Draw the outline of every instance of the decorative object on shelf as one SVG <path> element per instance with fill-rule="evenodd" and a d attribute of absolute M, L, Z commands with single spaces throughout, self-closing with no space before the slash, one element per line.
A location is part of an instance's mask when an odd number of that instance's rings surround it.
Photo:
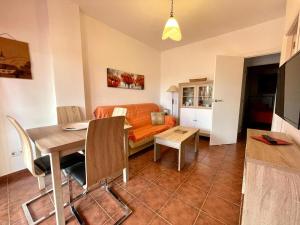
<path fill-rule="evenodd" d="M 200 78 L 196 79 L 189 79 L 189 82 L 202 82 L 207 81 L 207 78 Z"/>
<path fill-rule="evenodd" d="M 107 86 L 109 87 L 120 88 L 133 89 L 140 90 L 144 90 L 144 75 L 140 75 L 132 73 L 130 73 L 114 69 L 108 68 L 107 69 Z"/>
<path fill-rule="evenodd" d="M 167 92 L 171 92 L 172 94 L 172 110 L 171 111 L 173 116 L 173 112 L 174 100 L 174 93 L 178 92 L 178 90 L 177 86 L 173 85 L 171 85 L 167 90 Z"/>
<path fill-rule="evenodd" d="M 179 41 L 183 38 L 182 37 L 181 33 L 180 28 L 177 21 L 174 17 L 173 4 L 173 0 L 171 0 L 171 8 L 170 17 L 166 23 L 164 28 L 162 36 L 162 40 L 165 40 L 169 38 L 175 41 Z"/>
<path fill-rule="evenodd" d="M 0 77 L 28 79 L 32 79 L 31 67 L 29 49 L 28 43 L 23 42 L 15 40 L 11 35 L 5 33 L 1 34 L 2 35 L 6 35 L 14 39 L 5 38 L 0 36 Z"/>

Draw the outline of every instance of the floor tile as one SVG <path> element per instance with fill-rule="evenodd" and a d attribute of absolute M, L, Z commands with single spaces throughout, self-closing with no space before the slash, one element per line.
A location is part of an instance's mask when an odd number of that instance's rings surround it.
<path fill-rule="evenodd" d="M 159 216 L 157 216 L 151 221 L 150 225 L 169 225 L 172 223 L 170 223 L 164 219 Z"/>
<path fill-rule="evenodd" d="M 244 160 L 245 143 L 239 143 L 235 145 L 215 146 L 209 146 L 208 139 L 200 138 L 199 151 L 195 153 L 192 145 L 185 149 L 186 163 L 182 171 L 177 172 L 178 155 L 176 150 L 162 146 L 162 158 L 157 162 L 153 162 L 153 146 L 130 157 L 129 163 L 130 167 L 130 179 L 128 183 L 124 183 L 120 175 L 112 184 L 112 188 L 133 211 L 132 215 L 123 224 L 159 224 L 186 224 L 205 225 L 218 225 L 222 224 L 235 225 L 239 217 L 239 206 Z M 27 224 L 21 204 L 42 193 L 38 189 L 37 180 L 27 169 L 17 173 L 0 178 L 0 193 L 7 193 L 0 195 L 0 224 L 8 225 L 10 220 L 10 225 L 23 225 Z M 124 210 L 116 204 L 104 190 L 99 188 L 94 192 L 88 194 L 76 202 L 75 206 L 88 224 L 113 224 L 125 214 Z M 38 217 L 50 211 L 53 206 L 52 201 L 47 198 L 31 206 L 34 212 L 33 216 Z M 65 215 L 68 225 L 74 225 L 78 223 L 70 212 L 70 208 L 65 208 Z M 74 196 L 84 191 L 76 182 L 72 182 Z M 55 217 L 53 216 L 40 225 L 55 225 Z M 63 186 L 64 201 L 69 199 L 68 186 Z M 46 187 L 51 190 L 51 176 L 46 176 Z"/>
<path fill-rule="evenodd" d="M 212 195 L 216 195 L 232 203 L 238 204 L 239 206 L 241 199 L 241 191 L 237 190 L 234 189 L 229 186 L 225 185 L 221 183 L 215 182 L 213 185 L 211 192 Z"/>
<path fill-rule="evenodd" d="M 156 211 L 158 210 L 166 203 L 170 196 L 171 195 L 160 187 L 156 185 L 151 185 L 150 187 L 141 194 L 139 198 L 141 202 L 145 203 L 146 205 L 154 211 Z"/>
<path fill-rule="evenodd" d="M 204 191 L 200 188 L 190 185 L 188 183 L 184 183 L 176 192 L 176 197 L 184 202 L 193 206 L 200 209 L 204 201 L 207 194 L 208 193 Z"/>
<path fill-rule="evenodd" d="M 233 174 L 223 171 L 219 171 L 216 176 L 215 180 L 214 180 L 215 182 L 223 184 L 229 187 L 234 190 L 239 191 L 241 191 L 242 185 L 242 178 Z"/>
<path fill-rule="evenodd" d="M 225 224 L 221 222 L 215 219 L 214 219 L 203 213 L 200 213 L 200 214 L 195 224 L 196 225 L 223 225 Z"/>
<path fill-rule="evenodd" d="M 166 206 L 160 211 L 160 215 L 170 222 L 171 224 L 176 225 L 181 225 L 183 224 L 188 225 L 192 225 L 195 221 L 199 211 L 191 206 L 176 198 L 171 198 L 173 199 L 170 199 Z"/>
<path fill-rule="evenodd" d="M 149 181 L 153 181 L 152 182 L 156 180 L 161 174 L 164 170 L 159 166 L 159 164 L 151 162 L 149 165 L 140 171 L 141 176 L 143 176 L 143 178 Z"/>
<path fill-rule="evenodd" d="M 239 207 L 231 203 L 230 203 L 223 199 L 214 195 L 209 195 L 207 199 L 204 204 L 203 208 L 202 208 L 207 214 L 224 222 L 231 225 L 237 225 L 239 221 L 239 215 L 240 211 Z"/>
<path fill-rule="evenodd" d="M 155 215 L 152 211 L 139 201 L 140 200 L 134 199 L 129 205 L 129 207 L 133 210 L 133 214 L 122 224 L 127 225 L 144 225 L 150 223 L 150 222 Z"/>
<path fill-rule="evenodd" d="M 198 187 L 199 188 L 204 192 L 207 192 L 210 188 L 212 184 L 213 180 L 213 178 L 211 177 L 207 177 L 200 175 L 196 173 L 192 173 L 188 178 L 186 181 L 187 184 Z"/>
<path fill-rule="evenodd" d="M 92 194 L 93 196 L 93 197 L 98 203 L 108 214 L 112 216 L 113 215 L 117 212 L 120 207 L 116 200 L 107 192 L 104 190 L 98 189 Z"/>
<path fill-rule="evenodd" d="M 158 185 L 164 190 L 169 192 L 171 193 L 175 191 L 180 185 L 184 180 L 184 179 L 178 176 L 171 176 L 167 174 L 164 173 L 154 182 Z"/>
<path fill-rule="evenodd" d="M 95 203 L 88 207 L 78 211 L 82 217 L 84 221 L 88 224 L 104 224 L 108 219 L 109 221 L 109 216 Z"/>
<path fill-rule="evenodd" d="M 134 176 L 133 178 L 129 179 L 130 180 L 126 183 L 122 183 L 119 185 L 131 194 L 137 197 L 143 192 L 150 186 L 150 182 L 149 182 L 142 178 L 142 176 Z"/>

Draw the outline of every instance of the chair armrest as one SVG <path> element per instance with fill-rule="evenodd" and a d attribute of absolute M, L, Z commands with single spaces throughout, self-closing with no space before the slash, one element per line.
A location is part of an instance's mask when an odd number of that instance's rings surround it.
<path fill-rule="evenodd" d="M 175 117 L 170 115 L 166 115 L 165 118 L 165 125 L 168 125 L 170 128 L 175 126 L 176 124 L 176 118 Z"/>

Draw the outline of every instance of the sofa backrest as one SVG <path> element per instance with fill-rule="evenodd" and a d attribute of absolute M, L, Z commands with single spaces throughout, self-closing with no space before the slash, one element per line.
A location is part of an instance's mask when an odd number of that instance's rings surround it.
<path fill-rule="evenodd" d="M 114 108 L 117 107 L 127 108 L 127 112 L 126 117 L 127 121 L 134 127 L 132 128 L 138 128 L 146 125 L 151 124 L 151 112 L 159 112 L 160 110 L 159 106 L 157 104 L 151 103 L 145 103 L 141 104 L 133 104 L 123 105 L 103 106 L 99 106 L 95 109 L 94 114 L 95 118 L 97 119 L 102 118 L 111 117 Z"/>

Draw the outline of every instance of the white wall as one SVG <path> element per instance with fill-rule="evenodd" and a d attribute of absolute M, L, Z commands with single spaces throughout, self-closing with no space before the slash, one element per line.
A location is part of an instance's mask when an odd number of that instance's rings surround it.
<path fill-rule="evenodd" d="M 0 13 L 0 33 L 8 33 L 18 40 L 29 43 L 30 55 L 32 66 L 33 79 L 29 80 L 5 78 L 0 78 L 0 94 L 1 98 L 0 103 L 0 176 L 9 172 L 15 171 L 23 167 L 23 162 L 21 156 L 13 158 L 10 155 L 11 152 L 20 150 L 20 145 L 17 134 L 14 129 L 7 121 L 6 115 L 10 115 L 14 117 L 26 128 L 44 125 L 52 124 L 56 122 L 55 99 L 55 95 L 53 86 L 53 82 L 50 65 L 50 60 L 48 42 L 48 27 L 46 2 L 42 0 L 26 0 L 26 4 L 21 0 L 8 0 L 1 2 Z"/>
<path fill-rule="evenodd" d="M 74 105 L 79 106 L 83 109 L 85 108 L 84 83 L 83 71 L 82 54 L 80 22 L 80 13 L 78 5 L 77 5 L 69 0 L 47 0 L 49 24 L 49 39 L 52 62 L 52 68 L 54 76 L 55 85 L 56 101 L 58 106 Z"/>
<path fill-rule="evenodd" d="M 183 82 L 187 82 L 191 78 L 207 77 L 212 80 L 214 76 L 216 55 L 223 55 L 249 57 L 270 54 L 280 52 L 283 34 L 284 24 L 284 18 L 280 18 L 275 20 L 270 21 L 257 25 L 232 32 L 209 39 L 162 52 L 161 71 L 161 104 L 165 107 L 171 109 L 171 96 L 166 91 L 169 86 Z"/>
<path fill-rule="evenodd" d="M 147 46 L 144 44 L 111 28 L 95 19 L 83 14 L 81 16 L 81 23 L 83 46 L 84 67 L 86 96 L 86 102 L 87 112 L 93 112 L 96 106 L 101 105 L 125 104 L 132 103 L 141 103 L 150 102 L 159 103 L 160 81 L 160 52 Z M 108 88 L 106 83 L 107 67 L 140 74 L 145 75 L 145 90 L 134 90 L 114 88 Z"/>

